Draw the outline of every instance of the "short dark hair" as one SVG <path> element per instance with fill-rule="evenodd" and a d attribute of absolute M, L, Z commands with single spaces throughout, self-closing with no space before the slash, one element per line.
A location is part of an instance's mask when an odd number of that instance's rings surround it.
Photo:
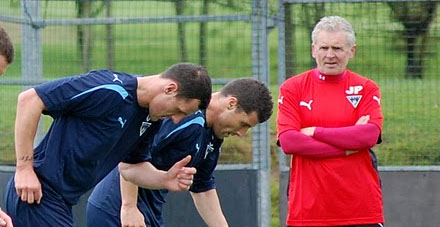
<path fill-rule="evenodd" d="M 9 36 L 6 32 L 1 26 L 0 29 L 0 55 L 4 56 L 5 57 L 8 64 L 11 64 L 14 60 L 14 48 Z"/>
<path fill-rule="evenodd" d="M 241 78 L 233 80 L 228 83 L 221 89 L 220 93 L 225 96 L 229 96 L 230 95 L 238 99 L 239 108 L 246 112 L 248 114 L 255 112 L 257 112 L 259 124 L 269 119 L 272 113 L 273 104 L 272 97 L 268 88 L 261 82 L 255 79 L 249 78 Z"/>
<path fill-rule="evenodd" d="M 211 79 L 209 76 L 207 70 L 203 66 L 191 63 L 178 63 L 168 68 L 165 72 L 161 73 L 161 77 L 170 79 L 174 81 L 178 84 L 179 89 L 176 97 L 191 99 L 200 99 L 199 109 L 206 109 L 209 103 L 211 98 L 212 88 Z"/>

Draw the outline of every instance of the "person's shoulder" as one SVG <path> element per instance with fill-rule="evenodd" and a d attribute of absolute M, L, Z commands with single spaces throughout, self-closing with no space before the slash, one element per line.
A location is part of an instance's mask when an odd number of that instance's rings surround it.
<path fill-rule="evenodd" d="M 94 77 L 107 78 L 114 82 L 119 82 L 118 79 L 127 77 L 131 78 L 135 78 L 139 76 L 138 75 L 122 72 L 113 71 L 108 69 L 96 69 L 98 70 L 93 70 L 79 76 L 87 76 Z"/>
<path fill-rule="evenodd" d="M 358 73 L 347 70 L 347 71 L 354 82 L 363 84 L 365 86 L 374 87 L 378 87 L 377 83 L 373 80 L 365 76 L 358 74 Z"/>
<path fill-rule="evenodd" d="M 312 70 L 308 70 L 303 72 L 292 76 L 288 79 L 285 81 L 289 81 L 294 80 L 292 81 L 298 80 L 302 80 L 308 77 L 312 72 Z"/>
<path fill-rule="evenodd" d="M 177 133 L 188 133 L 186 132 L 192 133 L 199 130 L 204 128 L 205 127 L 205 123 L 206 121 L 202 111 L 198 111 L 193 114 L 187 116 L 178 123 L 174 123 L 171 119 L 167 118 L 168 119 L 163 120 L 162 125 L 160 130 L 161 132 L 165 132 L 169 135 Z"/>
<path fill-rule="evenodd" d="M 178 124 L 179 126 L 188 125 L 193 125 L 203 127 L 205 127 L 205 122 L 206 122 L 205 118 L 205 114 L 204 111 L 200 110 L 199 110 L 194 113 L 183 118 Z"/>
<path fill-rule="evenodd" d="M 355 79 L 360 80 L 368 80 L 368 78 L 360 74 L 347 69 L 346 71 L 349 76 Z"/>
<path fill-rule="evenodd" d="M 296 84 L 300 84 L 305 81 L 309 78 L 312 71 L 313 70 L 310 70 L 303 72 L 299 74 L 294 75 L 285 80 L 284 83 L 280 86 L 284 87 L 288 87 L 293 86 Z"/>

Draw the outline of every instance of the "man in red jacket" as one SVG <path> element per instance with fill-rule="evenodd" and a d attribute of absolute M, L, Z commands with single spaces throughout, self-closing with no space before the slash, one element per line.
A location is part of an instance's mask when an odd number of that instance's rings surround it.
<path fill-rule="evenodd" d="M 312 33 L 312 54 L 317 64 L 317 68 L 304 72 L 285 81 L 280 88 L 279 107 L 277 122 L 279 143 L 285 154 L 292 155 L 288 199 L 287 226 L 383 226 L 384 219 L 381 188 L 378 174 L 372 163 L 369 150 L 380 140 L 383 120 L 380 103 L 380 91 L 375 82 L 348 70 L 347 65 L 350 59 L 354 57 L 356 48 L 354 32 L 350 23 L 343 18 L 337 16 L 323 17 L 315 27 Z"/>

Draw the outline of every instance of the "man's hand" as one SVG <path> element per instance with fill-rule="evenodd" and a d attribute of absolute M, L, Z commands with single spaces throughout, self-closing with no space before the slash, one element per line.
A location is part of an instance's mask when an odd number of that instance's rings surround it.
<path fill-rule="evenodd" d="M 33 204 L 35 201 L 38 205 L 41 201 L 42 196 L 42 191 L 41 184 L 37 176 L 34 171 L 33 166 L 17 166 L 15 176 L 15 186 L 17 194 L 23 202 L 27 202 L 29 204 Z"/>
<path fill-rule="evenodd" d="M 0 209 L 0 227 L 13 227 L 12 221 L 10 217 L 4 212 Z"/>
<path fill-rule="evenodd" d="M 134 206 L 126 206 L 122 205 L 120 214 L 121 216 L 121 223 L 122 227 L 146 227 L 146 225 L 144 221 L 144 217 L 137 207 L 136 203 Z"/>
<path fill-rule="evenodd" d="M 357 121 L 355 124 L 356 125 L 363 125 L 367 124 L 370 118 L 370 116 L 368 115 L 364 115 L 366 116 L 361 116 Z M 346 156 L 347 156 L 357 153 L 358 151 L 347 150 L 346 152 Z"/>
<path fill-rule="evenodd" d="M 364 115 L 366 116 L 361 116 L 355 124 L 356 125 L 363 125 L 367 124 L 370 118 L 370 116 L 368 115 Z"/>
<path fill-rule="evenodd" d="M 192 183 L 195 172 L 196 174 L 196 169 L 191 167 L 184 167 L 190 162 L 191 158 L 192 157 L 188 155 L 188 156 L 176 163 L 168 170 L 167 175 L 167 182 L 165 182 L 165 185 L 168 190 L 175 191 L 188 191 Z"/>
<path fill-rule="evenodd" d="M 355 151 L 347 150 L 346 152 L 346 156 L 348 156 L 356 153 L 359 151 Z"/>
<path fill-rule="evenodd" d="M 315 131 L 316 127 L 305 127 L 307 128 L 303 128 L 299 131 L 302 133 L 308 136 L 313 136 Z"/>

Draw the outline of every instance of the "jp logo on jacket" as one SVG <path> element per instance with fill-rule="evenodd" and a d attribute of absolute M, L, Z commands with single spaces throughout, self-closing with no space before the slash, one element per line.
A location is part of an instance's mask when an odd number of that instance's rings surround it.
<path fill-rule="evenodd" d="M 344 92 L 348 95 L 346 97 L 351 104 L 352 104 L 354 108 L 358 108 L 357 107 L 362 97 L 362 95 L 359 95 L 359 93 L 363 88 L 363 86 L 359 85 L 355 86 L 350 86 L 348 90 L 347 90 Z"/>

